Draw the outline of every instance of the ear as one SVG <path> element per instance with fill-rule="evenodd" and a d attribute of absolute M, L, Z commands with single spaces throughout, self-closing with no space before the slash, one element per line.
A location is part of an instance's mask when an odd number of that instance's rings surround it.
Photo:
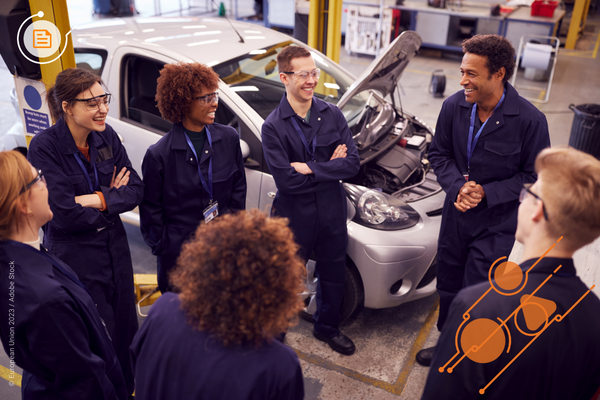
<path fill-rule="evenodd" d="M 506 72 L 505 68 L 503 67 L 502 67 L 496 72 L 495 77 L 498 79 L 496 80 L 502 81 L 504 79 Z"/>
<path fill-rule="evenodd" d="M 532 213 L 531 216 L 532 221 L 537 222 L 535 223 L 539 222 L 544 219 L 543 201 L 537 200 Z"/>
<path fill-rule="evenodd" d="M 65 114 L 70 115 L 68 111 L 69 111 L 70 107 L 69 109 L 69 103 L 67 101 L 63 101 L 62 104 L 62 108 Z"/>
<path fill-rule="evenodd" d="M 284 85 L 288 86 L 289 82 L 289 78 L 288 74 L 287 74 L 280 72 L 279 75 L 280 80 Z"/>

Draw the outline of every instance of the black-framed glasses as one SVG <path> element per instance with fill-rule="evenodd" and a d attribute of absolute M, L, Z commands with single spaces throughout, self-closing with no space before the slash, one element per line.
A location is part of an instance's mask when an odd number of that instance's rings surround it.
<path fill-rule="evenodd" d="M 309 76 L 310 75 L 313 79 L 318 80 L 320 76 L 321 70 L 318 68 L 316 68 L 311 71 L 303 71 L 305 70 L 297 71 L 282 71 L 282 73 L 295 75 L 301 79 L 303 80 L 307 80 Z"/>
<path fill-rule="evenodd" d="M 544 217 L 548 222 L 548 217 L 545 208 L 543 200 L 537 195 L 530 190 L 530 189 L 533 184 L 531 183 L 527 183 L 523 185 L 523 186 L 520 193 L 519 200 L 521 202 L 524 200 L 528 193 L 529 194 L 533 196 L 533 197 L 542 202 L 542 208 L 544 216 Z"/>
<path fill-rule="evenodd" d="M 22 194 L 29 190 L 31 187 L 39 181 L 43 182 L 44 184 L 45 185 L 46 185 L 46 181 L 41 169 L 37 171 L 37 176 L 30 182 L 21 190 L 20 194 Z"/>
<path fill-rule="evenodd" d="M 75 101 L 82 102 L 85 106 L 88 111 L 94 111 L 99 110 L 101 105 L 104 105 L 108 109 L 110 103 L 112 99 L 112 94 L 108 93 L 104 93 L 106 94 L 94 97 L 85 99 L 72 99 Z"/>
<path fill-rule="evenodd" d="M 214 92 L 203 96 L 196 97 L 193 99 L 202 101 L 205 105 L 210 105 L 214 102 L 218 102 L 219 100 L 219 96 L 218 92 Z"/>

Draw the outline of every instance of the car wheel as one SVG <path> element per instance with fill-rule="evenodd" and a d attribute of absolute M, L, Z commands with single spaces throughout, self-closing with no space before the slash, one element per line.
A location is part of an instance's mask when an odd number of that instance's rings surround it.
<path fill-rule="evenodd" d="M 360 276 L 355 266 L 348 260 L 345 266 L 344 298 L 342 303 L 341 320 L 343 321 L 351 317 L 363 302 L 364 297 L 364 293 Z M 314 260 L 309 260 L 306 265 L 307 274 L 305 283 L 305 289 L 300 295 L 306 305 L 299 315 L 308 322 L 314 322 L 312 315 L 316 312 L 317 307 L 316 294 L 318 279 L 315 275 L 315 266 L 316 264 Z"/>

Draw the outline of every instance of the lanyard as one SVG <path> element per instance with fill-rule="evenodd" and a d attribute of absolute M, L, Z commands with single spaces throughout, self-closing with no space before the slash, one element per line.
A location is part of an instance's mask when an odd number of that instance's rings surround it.
<path fill-rule="evenodd" d="M 93 167 L 95 176 L 95 186 L 92 186 L 91 180 L 85 167 L 81 159 L 81 155 L 79 153 L 75 153 L 74 156 L 81 168 L 84 173 L 84 175 L 87 180 L 90 190 L 91 193 L 93 194 L 95 190 L 98 186 L 98 175 L 95 163 L 91 163 Z"/>
<path fill-rule="evenodd" d="M 196 151 L 189 137 L 184 133 L 187 142 L 197 161 L 198 173 L 202 184 L 204 189 L 208 193 L 210 198 L 211 204 L 213 200 L 212 173 L 212 154 L 209 158 L 208 179 L 208 186 L 204 178 L 200 168 L 200 160 L 196 153 Z M 208 142 L 210 147 L 212 148 L 212 142 L 211 135 L 209 131 L 208 127 L 205 126 Z"/>
<path fill-rule="evenodd" d="M 470 123 L 469 133 L 467 145 L 467 162 L 468 170 L 470 170 L 470 160 L 474 151 L 474 149 L 483 130 L 485 126 L 498 107 L 502 104 L 505 98 L 506 89 L 504 89 L 503 95 L 490 116 L 481 126 L 473 141 L 473 136 L 474 126 L 476 114 L 477 103 L 474 104 L 472 110 L 471 114 Z"/>
<path fill-rule="evenodd" d="M 295 129 L 303 144 L 306 150 L 314 161 L 316 161 L 315 159 L 316 141 L 316 134 L 312 141 L 312 153 L 311 151 L 307 140 L 305 136 L 301 130 L 296 119 L 296 117 L 291 117 L 293 123 L 295 127 Z"/>
<path fill-rule="evenodd" d="M 75 283 L 82 288 L 92 297 L 91 294 L 82 282 L 74 275 L 65 268 L 63 267 L 62 262 L 58 260 L 55 256 L 51 255 L 44 247 L 40 245 L 40 249 L 39 251 L 29 245 L 20 242 L 12 241 L 7 241 L 6 243 L 14 247 L 20 247 L 25 249 L 34 251 L 38 252 L 64 275 Z"/>

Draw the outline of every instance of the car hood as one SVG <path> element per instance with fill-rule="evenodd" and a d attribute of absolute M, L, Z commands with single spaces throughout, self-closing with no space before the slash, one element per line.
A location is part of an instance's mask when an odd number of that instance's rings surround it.
<path fill-rule="evenodd" d="M 402 74 L 407 65 L 417 53 L 422 43 L 422 39 L 416 32 L 410 31 L 405 31 L 390 44 L 386 50 L 376 59 L 371 64 L 361 75 L 343 96 L 338 103 L 338 108 L 343 108 L 347 101 L 359 93 L 369 89 L 378 91 L 384 98 L 395 89 Z"/>

